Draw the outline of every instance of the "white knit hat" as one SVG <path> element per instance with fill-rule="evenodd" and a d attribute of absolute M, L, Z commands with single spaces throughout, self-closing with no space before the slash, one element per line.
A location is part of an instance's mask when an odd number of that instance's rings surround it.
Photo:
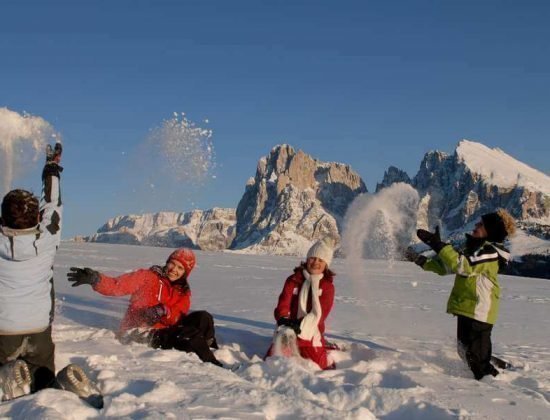
<path fill-rule="evenodd" d="M 327 264 L 327 267 L 329 267 L 332 261 L 333 257 L 333 251 L 334 241 L 330 237 L 326 237 L 318 241 L 312 245 L 307 254 L 307 258 L 314 257 L 321 259 Z"/>

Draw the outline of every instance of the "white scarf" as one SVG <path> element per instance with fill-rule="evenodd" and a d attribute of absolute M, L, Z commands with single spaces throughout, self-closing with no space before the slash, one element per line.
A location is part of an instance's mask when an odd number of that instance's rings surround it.
<path fill-rule="evenodd" d="M 323 277 L 323 274 L 311 274 L 304 268 L 303 273 L 305 280 L 301 288 L 299 295 L 298 318 L 303 318 L 300 326 L 301 330 L 299 337 L 305 340 L 312 341 L 313 346 L 318 347 L 322 346 L 321 334 L 318 328 L 318 324 L 322 314 L 322 310 L 319 298 L 319 285 L 320 281 Z M 307 313 L 307 306 L 310 290 L 312 291 L 311 308 L 311 312 Z"/>

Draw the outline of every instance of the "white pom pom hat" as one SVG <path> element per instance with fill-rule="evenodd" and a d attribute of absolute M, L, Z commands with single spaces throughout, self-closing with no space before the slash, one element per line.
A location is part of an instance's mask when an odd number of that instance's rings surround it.
<path fill-rule="evenodd" d="M 307 254 L 307 258 L 314 257 L 321 259 L 327 264 L 327 267 L 329 267 L 332 261 L 333 257 L 333 253 L 334 241 L 329 237 L 327 237 L 314 243 L 309 250 Z"/>

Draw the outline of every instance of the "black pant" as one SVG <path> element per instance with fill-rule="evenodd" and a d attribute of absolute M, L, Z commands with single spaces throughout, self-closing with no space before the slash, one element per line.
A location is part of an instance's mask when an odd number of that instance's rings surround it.
<path fill-rule="evenodd" d="M 55 386 L 55 371 L 54 358 L 55 346 L 52 340 L 51 326 L 41 333 L 14 335 L 0 335 L 0 366 L 11 361 L 18 359 L 24 360 L 28 366 L 32 377 L 31 392 L 35 392 L 45 388 Z"/>
<path fill-rule="evenodd" d="M 202 361 L 213 363 L 220 366 L 222 365 L 215 357 L 210 348 L 210 346 L 217 348 L 217 344 L 215 338 L 214 323 L 212 315 L 205 311 L 195 311 L 184 317 L 175 325 L 170 327 L 157 330 L 151 333 L 150 340 L 150 344 L 152 348 L 173 349 L 182 351 L 195 353 Z"/>
<path fill-rule="evenodd" d="M 490 362 L 492 351 L 491 334 L 493 325 L 459 315 L 457 321 L 457 348 L 459 356 L 467 363 L 477 380 L 488 374 L 495 376 L 499 373 Z"/>

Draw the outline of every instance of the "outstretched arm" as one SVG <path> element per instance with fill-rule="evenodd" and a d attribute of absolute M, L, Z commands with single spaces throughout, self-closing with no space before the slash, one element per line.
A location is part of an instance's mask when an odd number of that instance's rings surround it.
<path fill-rule="evenodd" d="M 60 174 L 63 169 L 59 164 L 61 159 L 62 151 L 61 143 L 56 143 L 54 150 L 48 145 L 46 153 L 46 162 L 42 174 L 42 192 L 40 204 L 40 230 L 44 233 L 48 233 L 53 236 L 57 236 L 60 240 L 61 223 L 62 219 L 62 206 L 60 188 Z"/>

